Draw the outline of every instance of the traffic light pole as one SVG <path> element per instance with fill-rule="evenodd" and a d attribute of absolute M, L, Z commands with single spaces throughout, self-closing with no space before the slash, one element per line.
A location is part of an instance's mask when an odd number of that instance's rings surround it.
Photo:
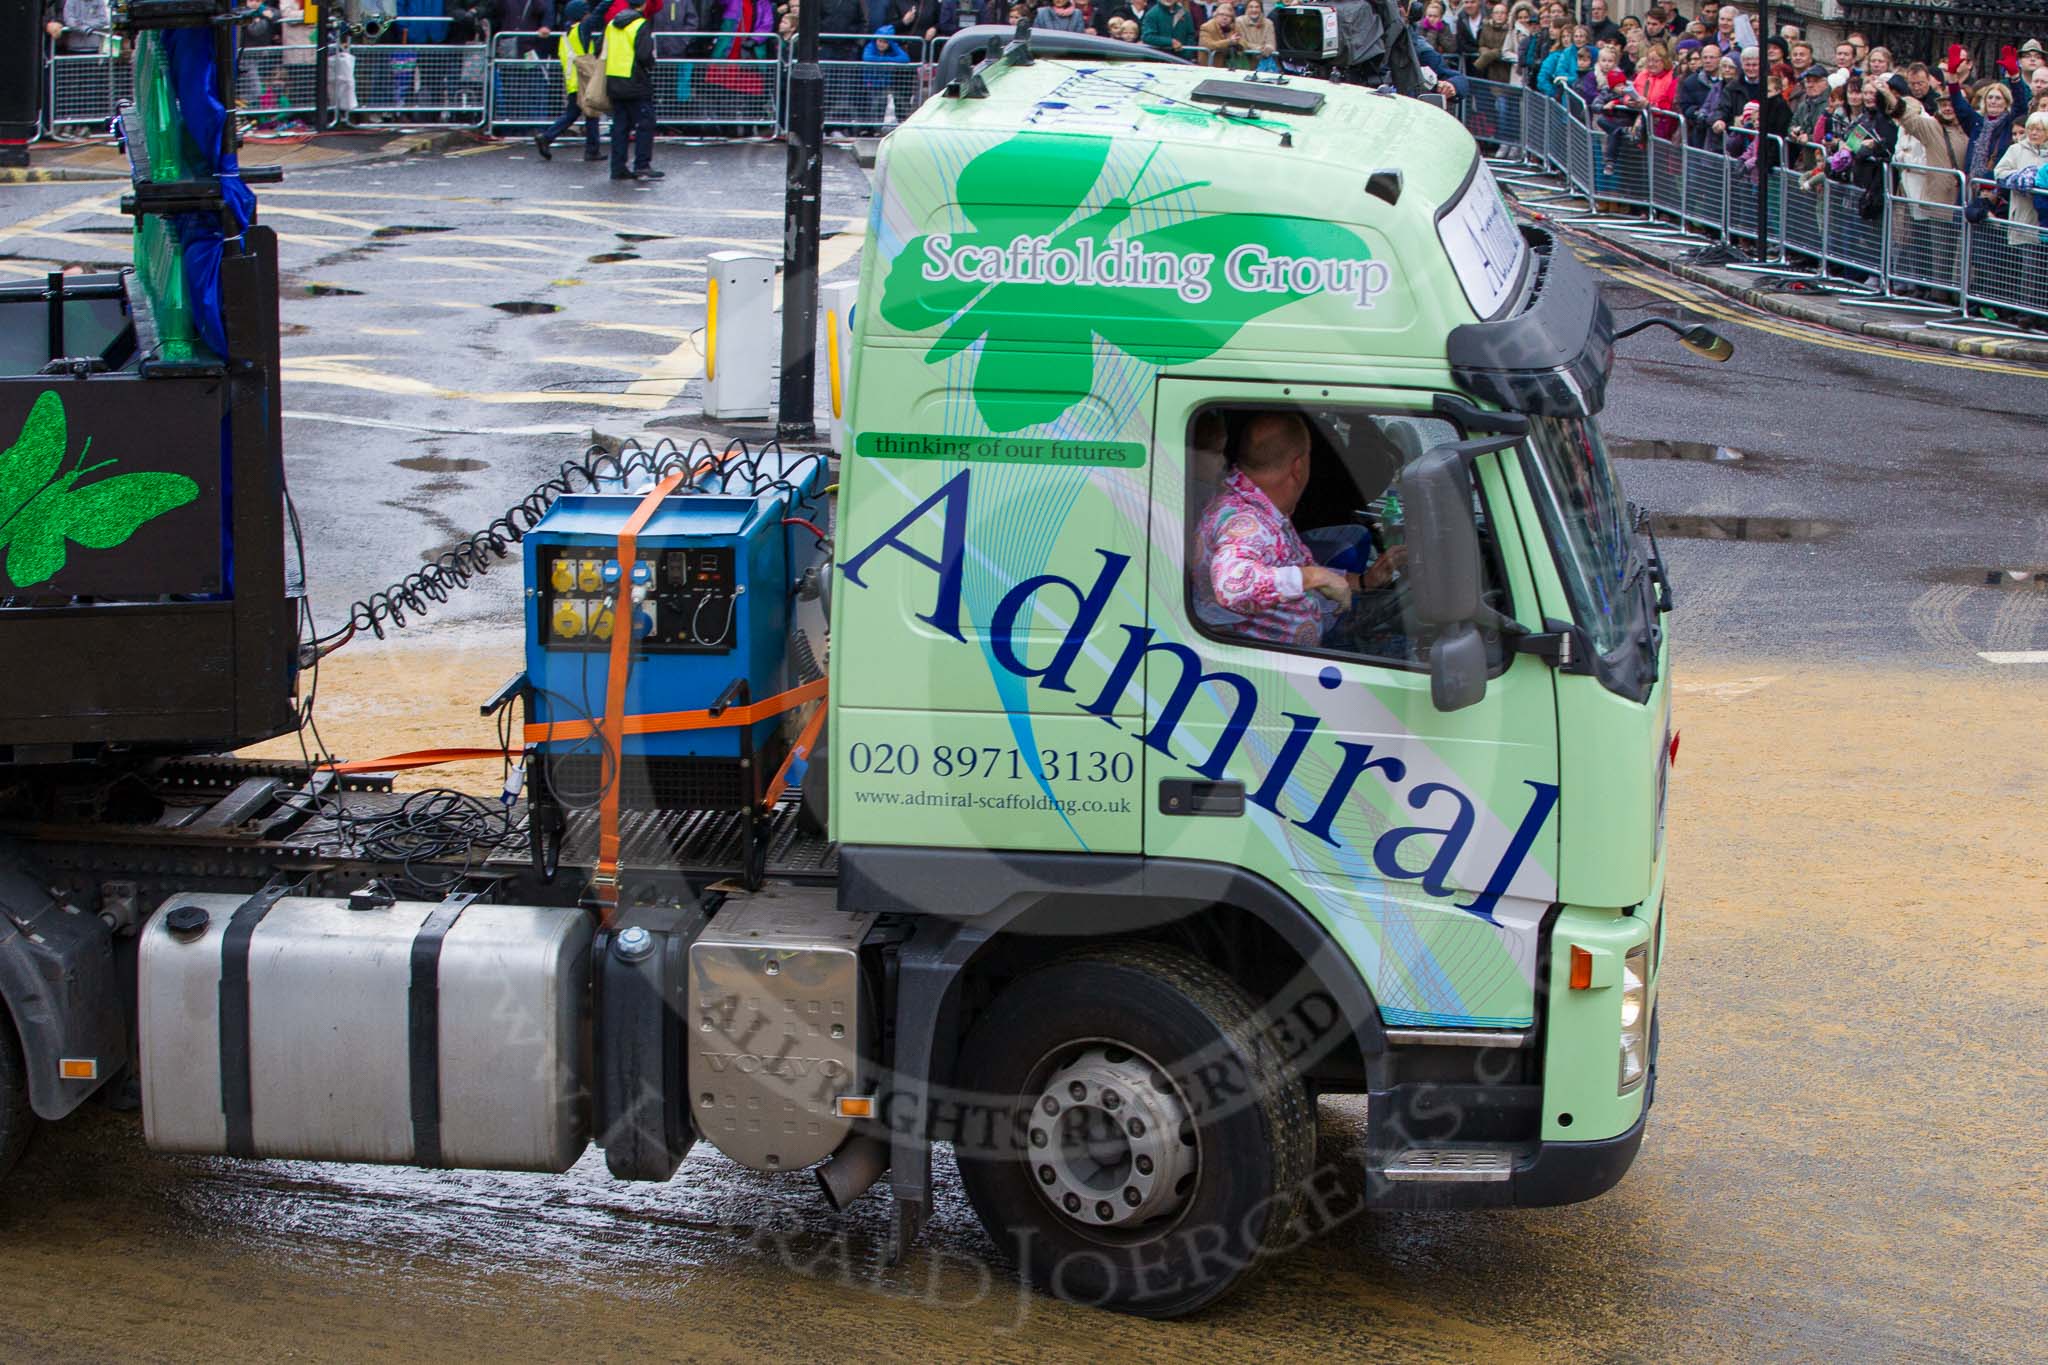
<path fill-rule="evenodd" d="M 782 313 L 783 326 L 777 436 L 784 440 L 809 440 L 815 437 L 815 372 L 822 177 L 823 77 L 819 62 L 820 7 L 816 0 L 808 0 L 799 7 L 796 59 L 790 69 Z"/>

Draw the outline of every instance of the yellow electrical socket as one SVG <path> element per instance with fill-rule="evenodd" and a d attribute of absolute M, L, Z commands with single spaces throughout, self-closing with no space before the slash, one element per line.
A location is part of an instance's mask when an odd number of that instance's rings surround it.
<path fill-rule="evenodd" d="M 595 607 L 590 618 L 590 632 L 595 639 L 608 642 L 613 632 L 613 607 L 608 603 Z"/>
<path fill-rule="evenodd" d="M 578 562 L 577 588 L 585 593 L 598 592 L 603 587 L 602 570 L 602 560 L 586 559 Z"/>
<path fill-rule="evenodd" d="M 566 640 L 580 638 L 586 631 L 586 604 L 576 600 L 561 600 L 555 604 L 551 618 L 552 632 L 556 639 Z"/>
<path fill-rule="evenodd" d="M 577 573 L 577 562 L 566 557 L 556 557 L 552 562 L 550 568 L 550 585 L 556 593 L 565 593 L 575 589 Z"/>

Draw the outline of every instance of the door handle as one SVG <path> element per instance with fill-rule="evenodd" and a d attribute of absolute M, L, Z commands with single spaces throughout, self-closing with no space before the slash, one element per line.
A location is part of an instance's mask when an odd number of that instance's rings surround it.
<path fill-rule="evenodd" d="M 1230 817 L 1243 816 L 1245 809 L 1245 791 L 1243 783 L 1236 781 L 1203 781 L 1176 779 L 1162 781 L 1158 789 L 1161 814 L 1177 816 L 1213 816 Z"/>

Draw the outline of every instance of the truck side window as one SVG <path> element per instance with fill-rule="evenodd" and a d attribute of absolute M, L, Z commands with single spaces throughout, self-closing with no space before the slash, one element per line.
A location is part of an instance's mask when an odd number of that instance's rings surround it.
<path fill-rule="evenodd" d="M 1227 402 L 1202 408 L 1189 421 L 1187 472 L 1188 594 L 1192 618 L 1206 635 L 1280 648 L 1417 666 L 1426 660 L 1427 640 L 1412 623 L 1401 566 L 1405 560 L 1402 513 L 1392 485 L 1398 468 L 1438 444 L 1459 438 L 1454 426 L 1429 416 L 1338 407 L 1279 407 Z M 1487 562 L 1487 600 L 1505 613 L 1508 608 L 1493 530 L 1482 496 L 1475 491 L 1475 507 Z M 1498 667 L 1499 641 L 1489 642 Z"/>

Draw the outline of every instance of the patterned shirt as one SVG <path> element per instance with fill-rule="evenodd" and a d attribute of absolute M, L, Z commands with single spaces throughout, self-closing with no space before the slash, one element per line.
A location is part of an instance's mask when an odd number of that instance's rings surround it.
<path fill-rule="evenodd" d="M 1230 469 L 1199 520 L 1193 569 L 1196 616 L 1204 623 L 1234 635 L 1270 642 L 1317 646 L 1338 610 L 1335 603 L 1303 589 L 1302 568 L 1316 562 L 1289 518 L 1281 513 L 1258 487 L 1238 469 Z"/>

